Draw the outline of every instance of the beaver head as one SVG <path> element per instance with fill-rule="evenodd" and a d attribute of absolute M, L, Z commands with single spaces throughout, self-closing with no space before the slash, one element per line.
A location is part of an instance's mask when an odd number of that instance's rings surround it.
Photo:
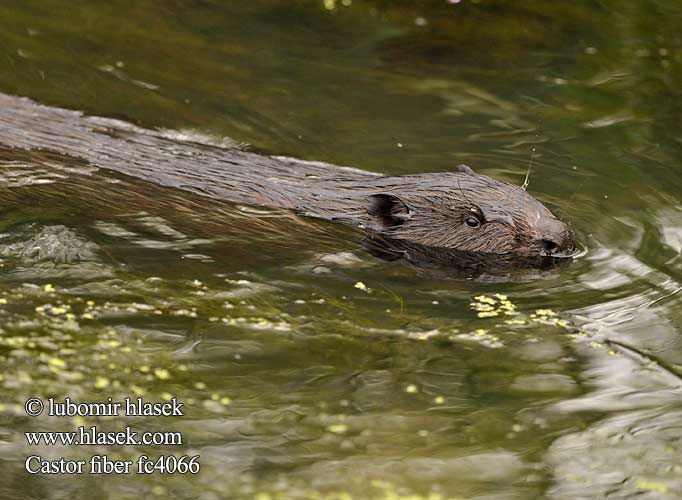
<path fill-rule="evenodd" d="M 432 174 L 410 175 L 383 179 L 386 184 L 386 191 L 369 195 L 367 210 L 369 219 L 366 227 L 370 230 L 391 238 L 407 240 L 423 245 L 477 253 L 500 254 L 513 254 L 526 257 L 550 256 L 555 257 L 568 257 L 576 250 L 572 228 L 558 219 L 542 204 L 520 187 L 474 173 L 469 167 L 460 166 L 457 172 Z M 388 179 L 400 179 L 394 185 Z"/>

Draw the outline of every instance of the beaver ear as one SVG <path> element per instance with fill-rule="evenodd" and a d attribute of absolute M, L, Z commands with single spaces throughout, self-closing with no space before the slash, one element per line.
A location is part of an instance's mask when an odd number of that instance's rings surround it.
<path fill-rule="evenodd" d="M 466 165 L 462 164 L 460 164 L 455 168 L 456 172 L 468 174 L 472 175 L 476 175 L 472 168 Z"/>
<path fill-rule="evenodd" d="M 379 223 L 380 226 L 385 227 L 397 226 L 405 222 L 410 217 L 410 211 L 406 204 L 401 199 L 396 196 L 391 194 L 381 193 L 368 196 L 368 202 L 367 211 L 371 218 Z"/>

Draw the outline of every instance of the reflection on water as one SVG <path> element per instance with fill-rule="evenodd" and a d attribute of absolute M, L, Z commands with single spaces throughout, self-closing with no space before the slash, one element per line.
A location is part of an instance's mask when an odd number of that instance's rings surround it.
<path fill-rule="evenodd" d="M 133 180 L 47 151 L 0 151 L 0 321 L 1 498 L 359 498 L 677 498 L 682 496 L 680 421 L 682 409 L 682 200 L 680 102 L 682 59 L 678 3 L 661 0 L 598 3 L 488 2 L 310 1 L 282 4 L 267 2 L 73 2 L 67 10 L 60 1 L 7 1 L 0 25 L 0 91 L 159 129 L 162 136 L 208 144 L 250 144 L 263 151 L 393 173 L 445 171 L 464 161 L 486 175 L 521 184 L 532 160 L 529 191 L 572 223 L 585 250 L 571 265 L 517 281 L 455 279 L 375 258 L 356 230 L 279 211 L 232 205 Z M 201 454 L 201 475 L 28 476 L 22 469 L 25 456 L 34 451 L 46 457 L 88 457 L 99 452 L 117 458 L 166 453 Z M 21 405 L 28 396 L 51 396 L 87 400 L 178 397 L 187 407 L 186 417 L 169 419 L 87 419 L 27 418 Z M 187 441 L 178 451 L 149 446 L 26 447 L 25 430 L 64 430 L 94 424 L 106 429 L 179 430 Z"/>

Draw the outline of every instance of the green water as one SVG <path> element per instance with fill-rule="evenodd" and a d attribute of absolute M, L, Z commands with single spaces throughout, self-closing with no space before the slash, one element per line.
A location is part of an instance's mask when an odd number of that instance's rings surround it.
<path fill-rule="evenodd" d="M 564 271 L 518 282 L 448 280 L 435 272 L 378 260 L 362 250 L 362 235 L 351 229 L 278 211 L 231 205 L 101 172 L 72 176 L 62 168 L 87 169 L 67 160 L 20 161 L 5 150 L 0 155 L 0 411 L 0 499 L 168 498 L 189 499 L 505 499 L 682 498 L 682 81 L 682 6 L 676 1 L 633 0 L 629 2 L 399 1 L 83 1 L 4 1 L 0 17 L 0 92 L 30 97 L 38 102 L 218 140 L 225 137 L 258 150 L 395 174 L 449 170 L 461 162 L 505 181 L 522 184 L 532 157 L 529 192 L 572 222 L 585 253 Z M 199 474 L 30 475 L 23 469 L 26 456 L 81 459 L 103 454 L 119 460 L 200 454 Z M 82 402 L 138 398 L 159 403 L 174 397 L 184 404 L 184 417 L 28 417 L 23 406 L 27 398 L 68 398 Z M 182 446 L 28 446 L 25 431 L 69 431 L 92 424 L 103 430 L 173 431 L 182 433 Z"/>

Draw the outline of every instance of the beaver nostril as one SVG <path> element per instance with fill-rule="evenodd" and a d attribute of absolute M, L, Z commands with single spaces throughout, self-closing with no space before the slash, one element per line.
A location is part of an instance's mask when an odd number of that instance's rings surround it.
<path fill-rule="evenodd" d="M 545 239 L 542 240 L 542 241 L 544 249 L 549 252 L 554 251 L 557 247 L 558 245 L 553 241 Z"/>

